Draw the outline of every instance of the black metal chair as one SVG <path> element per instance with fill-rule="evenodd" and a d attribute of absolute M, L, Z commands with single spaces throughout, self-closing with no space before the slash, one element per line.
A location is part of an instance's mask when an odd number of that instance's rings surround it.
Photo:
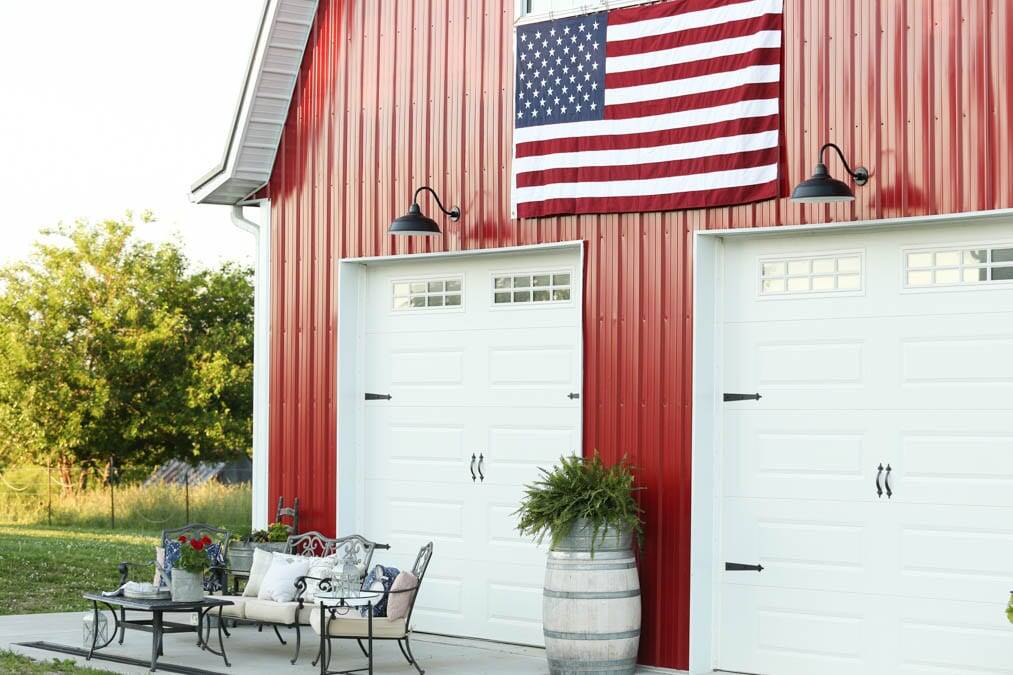
<path fill-rule="evenodd" d="M 368 670 L 372 672 L 373 649 L 372 642 L 379 640 L 395 640 L 407 662 L 415 668 L 420 675 L 425 673 L 416 660 L 410 647 L 411 619 L 420 588 L 433 553 L 433 542 L 428 543 L 420 549 L 412 569 L 417 581 L 416 585 L 411 588 L 388 592 L 388 607 L 390 596 L 399 593 L 411 593 L 410 600 L 402 628 L 398 622 L 387 627 L 376 619 L 359 618 L 357 613 L 351 621 L 342 621 L 340 626 L 334 626 L 336 620 L 345 618 L 341 611 L 348 611 L 348 607 L 327 606 L 314 611 L 311 617 L 311 626 L 321 637 L 320 647 L 313 665 L 323 658 L 321 674 L 344 672 L 328 670 L 331 656 L 331 639 L 355 639 L 360 649 L 369 662 Z M 371 635 L 374 625 L 381 623 L 381 631 L 379 635 Z M 369 641 L 369 650 L 363 644 L 363 640 Z M 321 588 L 325 588 L 325 583 L 321 582 Z"/>
<path fill-rule="evenodd" d="M 296 581 L 296 596 L 293 602 L 281 603 L 244 596 L 224 596 L 233 602 L 226 615 L 232 622 L 257 625 L 259 631 L 266 625 L 271 626 L 282 645 L 287 644 L 278 627 L 294 628 L 296 632 L 296 644 L 292 664 L 296 664 L 301 646 L 301 626 L 309 624 L 309 614 L 313 608 L 304 605 L 304 598 L 309 582 L 329 584 L 331 580 L 305 576 Z M 349 561 L 359 569 L 360 581 L 368 569 L 375 549 L 390 549 L 389 545 L 373 542 L 359 535 L 352 535 L 336 538 L 330 538 L 318 532 L 312 531 L 303 534 L 288 536 L 284 554 L 311 557 L 337 556 L 340 562 Z"/>

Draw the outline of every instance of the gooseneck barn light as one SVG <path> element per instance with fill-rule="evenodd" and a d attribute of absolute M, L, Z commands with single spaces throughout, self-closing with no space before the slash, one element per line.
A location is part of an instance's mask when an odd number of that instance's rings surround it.
<path fill-rule="evenodd" d="M 833 148 L 837 153 L 846 171 L 858 186 L 866 184 L 869 179 L 869 171 L 864 167 L 857 167 L 853 172 L 847 162 L 841 149 L 834 143 L 825 143 L 819 150 L 819 159 L 810 178 L 798 184 L 791 193 L 791 200 L 802 203 L 819 203 L 849 201 L 853 201 L 855 197 L 851 188 L 844 182 L 836 179 L 829 175 L 824 159 L 825 151 L 829 148 Z"/>
<path fill-rule="evenodd" d="M 418 196 L 423 190 L 431 193 L 437 205 L 444 215 L 448 216 L 453 221 L 459 220 L 461 213 L 459 208 L 455 206 L 448 210 L 444 208 L 436 192 L 428 186 L 422 186 L 415 191 L 411 206 L 406 214 L 395 219 L 389 226 L 388 234 L 399 235 L 414 235 L 425 236 L 440 235 L 441 231 L 436 222 L 422 213 L 418 203 Z"/>

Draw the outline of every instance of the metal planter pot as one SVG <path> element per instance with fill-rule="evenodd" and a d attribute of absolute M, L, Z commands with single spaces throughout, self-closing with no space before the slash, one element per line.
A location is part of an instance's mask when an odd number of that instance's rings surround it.
<path fill-rule="evenodd" d="M 641 622 L 641 603 L 638 573 L 632 547 L 632 532 L 610 529 L 594 540 L 594 557 L 590 556 L 593 527 L 579 520 L 570 535 L 550 551 L 547 562 L 543 598 L 543 630 L 550 673 L 554 675 L 599 674 L 629 675 L 635 672 Z"/>
<path fill-rule="evenodd" d="M 229 569 L 234 572 L 236 571 L 247 572 L 251 569 L 255 549 L 261 549 L 273 552 L 285 552 L 286 542 L 231 542 L 228 548 L 227 556 Z"/>
<path fill-rule="evenodd" d="M 170 585 L 171 589 L 171 597 L 174 602 L 196 602 L 204 599 L 203 575 L 199 574 L 191 573 L 181 569 L 174 569 L 172 572 Z"/>

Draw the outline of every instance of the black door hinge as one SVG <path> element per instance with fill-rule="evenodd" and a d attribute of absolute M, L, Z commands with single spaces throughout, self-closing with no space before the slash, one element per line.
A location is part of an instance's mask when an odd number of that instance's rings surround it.
<path fill-rule="evenodd" d="M 392 396 L 389 394 L 365 393 L 365 400 L 391 400 Z"/>
<path fill-rule="evenodd" d="M 763 397 L 758 393 L 753 394 L 731 393 L 723 393 L 723 401 L 727 402 L 732 401 L 757 400 Z"/>
<path fill-rule="evenodd" d="M 764 569 L 762 565 L 758 564 L 752 565 L 739 563 L 725 562 L 725 571 L 753 571 L 760 572 Z"/>
<path fill-rule="evenodd" d="M 570 393 L 566 396 L 572 400 L 581 398 L 579 393 Z"/>

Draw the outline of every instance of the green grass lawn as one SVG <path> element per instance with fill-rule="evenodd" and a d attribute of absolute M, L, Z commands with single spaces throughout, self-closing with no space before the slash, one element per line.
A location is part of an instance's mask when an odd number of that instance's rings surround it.
<path fill-rule="evenodd" d="M 81 593 L 115 589 L 119 584 L 118 564 L 123 561 L 145 562 L 153 559 L 157 533 L 136 534 L 11 525 L 0 525 L 0 615 L 71 611 L 88 609 L 89 603 L 81 597 Z M 1 668 L 0 672 L 11 672 Z"/>
<path fill-rule="evenodd" d="M 35 660 L 8 650 L 0 650 L 0 672 L 5 673 L 34 674 L 69 673 L 80 675 L 105 675 L 113 671 L 102 670 L 76 665 L 72 659 L 65 659 Z"/>

